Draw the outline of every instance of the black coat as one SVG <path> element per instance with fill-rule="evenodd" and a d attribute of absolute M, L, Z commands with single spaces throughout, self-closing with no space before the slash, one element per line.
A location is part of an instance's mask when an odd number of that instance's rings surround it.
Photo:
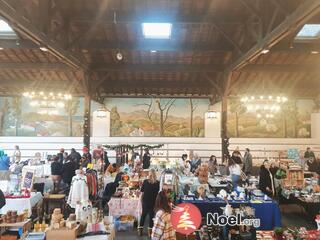
<path fill-rule="evenodd" d="M 51 163 L 51 174 L 54 175 L 60 175 L 61 177 L 62 171 L 63 164 L 62 163 L 58 161 L 55 161 Z"/>
<path fill-rule="evenodd" d="M 148 169 L 150 166 L 150 158 L 151 160 L 150 154 L 145 153 L 143 156 L 143 169 Z"/>
<path fill-rule="evenodd" d="M 6 201 L 5 197 L 2 191 L 1 189 L 0 192 L 0 210 L 4 205 L 5 207 Z"/>
<path fill-rule="evenodd" d="M 75 177 L 75 172 L 77 168 L 77 164 L 75 162 L 71 161 L 68 161 L 63 165 L 62 170 L 62 176 L 63 182 L 69 185 L 71 185 L 72 179 L 74 175 Z"/>
<path fill-rule="evenodd" d="M 259 189 L 264 193 L 270 196 L 273 194 L 265 189 L 267 189 L 267 187 L 272 190 L 272 182 L 274 187 L 274 176 L 271 170 L 272 178 L 270 178 L 270 175 L 268 170 L 262 165 L 260 169 L 259 178 Z"/>

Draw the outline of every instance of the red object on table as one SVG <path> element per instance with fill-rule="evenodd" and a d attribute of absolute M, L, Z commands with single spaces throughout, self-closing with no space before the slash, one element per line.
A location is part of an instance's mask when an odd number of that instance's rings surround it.
<path fill-rule="evenodd" d="M 5 198 L 10 199 L 19 199 L 26 198 L 30 198 L 30 196 L 25 196 L 23 195 L 19 196 L 11 195 L 7 195 L 6 197 L 5 195 Z"/>

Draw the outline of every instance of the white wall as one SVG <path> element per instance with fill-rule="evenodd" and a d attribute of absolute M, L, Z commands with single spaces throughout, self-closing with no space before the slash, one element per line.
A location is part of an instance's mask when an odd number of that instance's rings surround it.
<path fill-rule="evenodd" d="M 163 154 L 158 157 L 160 158 L 166 158 L 175 159 L 180 157 L 184 151 L 195 150 L 193 151 L 203 158 L 207 158 L 213 154 L 221 158 L 221 138 L 170 138 L 136 137 L 96 137 L 90 139 L 93 147 L 99 144 L 150 144 L 148 145 L 163 143 L 164 147 L 159 150 L 155 150 L 153 155 Z M 292 148 L 296 148 L 304 151 L 307 146 L 309 146 L 314 150 L 316 154 L 320 155 L 320 139 L 291 139 L 275 138 L 267 139 L 263 138 L 259 139 L 255 138 L 235 138 L 230 140 L 229 150 L 231 151 L 237 147 L 242 151 L 247 147 L 250 148 L 256 162 L 267 157 L 270 158 L 277 157 L 280 151 Z M 56 154 L 62 146 L 64 148 L 68 151 L 73 147 L 81 152 L 82 146 L 83 146 L 81 137 L 0 137 L 0 148 L 3 148 L 10 157 L 13 152 L 14 145 L 19 145 L 24 158 L 28 158 L 32 156 L 37 152 L 41 152 L 44 156 L 47 154 Z M 111 151 L 109 153 L 110 157 L 114 157 L 115 153 Z"/>

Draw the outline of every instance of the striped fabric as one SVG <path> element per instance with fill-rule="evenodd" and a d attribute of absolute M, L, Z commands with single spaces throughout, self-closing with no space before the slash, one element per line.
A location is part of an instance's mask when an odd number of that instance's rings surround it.
<path fill-rule="evenodd" d="M 154 225 L 152 231 L 151 239 L 154 240 L 176 240 L 176 235 L 171 223 L 171 216 L 170 214 L 163 211 L 164 210 L 159 210 L 156 214 L 154 221 Z"/>

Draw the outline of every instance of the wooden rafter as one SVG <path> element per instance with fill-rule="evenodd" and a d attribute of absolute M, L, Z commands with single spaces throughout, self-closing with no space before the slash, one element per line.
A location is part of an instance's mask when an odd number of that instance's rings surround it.
<path fill-rule="evenodd" d="M 320 1 L 316 0 L 309 0 L 301 4 L 298 8 L 270 33 L 258 42 L 248 51 L 231 64 L 227 69 L 229 72 L 237 70 L 243 67 L 249 63 L 255 58 L 260 55 L 262 50 L 266 48 L 270 48 L 288 35 L 293 32 L 301 26 L 319 12 L 320 8 Z"/>
<path fill-rule="evenodd" d="M 59 44 L 55 42 L 46 35 L 33 24 L 30 19 L 28 19 L 24 16 L 20 14 L 14 6 L 12 6 L 12 2 L 5 0 L 0 0 L 0 15 L 8 21 L 16 31 L 25 36 L 29 38 L 37 44 L 45 46 L 53 55 L 67 63 L 67 64 L 73 68 L 77 68 L 77 69 L 81 68 L 85 69 L 87 68 L 85 64 L 79 61 L 78 57 L 73 52 L 63 49 Z"/>

